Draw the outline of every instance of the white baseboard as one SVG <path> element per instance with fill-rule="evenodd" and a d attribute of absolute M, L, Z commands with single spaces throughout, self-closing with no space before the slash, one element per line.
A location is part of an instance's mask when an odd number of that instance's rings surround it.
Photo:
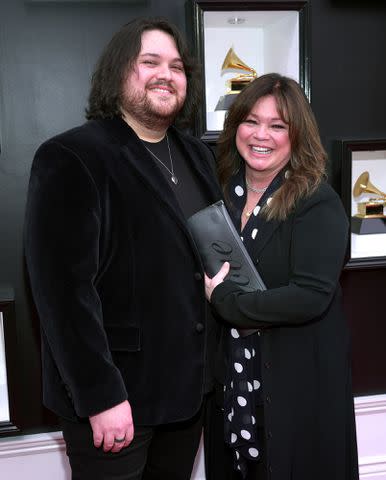
<path fill-rule="evenodd" d="M 356 417 L 359 415 L 363 415 L 381 413 L 386 413 L 386 394 L 380 394 L 382 395 L 368 396 L 356 397 L 354 400 L 355 409 L 355 413 Z"/>
<path fill-rule="evenodd" d="M 12 478 L 18 480 L 23 479 L 26 471 L 31 471 L 31 478 L 34 478 L 33 472 L 39 472 L 39 480 L 66 480 L 70 478 L 68 462 L 65 452 L 65 445 L 61 432 L 46 433 L 30 435 L 24 435 L 0 438 L 0 459 L 3 472 L 9 474 L 4 478 Z M 358 397 L 354 399 L 358 438 L 359 468 L 361 480 L 386 480 L 386 395 L 375 395 L 377 396 Z M 202 444 L 196 459 L 192 480 L 205 480 Z M 26 457 L 21 462 L 20 457 Z"/>
<path fill-rule="evenodd" d="M 373 479 L 382 480 L 386 479 L 386 455 L 382 455 L 384 456 L 380 456 L 366 457 L 360 458 L 360 479 Z"/>
<path fill-rule="evenodd" d="M 354 399 L 357 430 L 360 480 L 386 480 L 386 395 L 377 395 L 375 396 L 358 397 Z"/>
<path fill-rule="evenodd" d="M 28 435 L 23 435 L 4 438 L 0 440 L 0 459 L 9 457 L 30 455 L 41 454 L 58 451 L 65 451 L 65 444 L 61 432 L 51 432 L 47 433 Z"/>

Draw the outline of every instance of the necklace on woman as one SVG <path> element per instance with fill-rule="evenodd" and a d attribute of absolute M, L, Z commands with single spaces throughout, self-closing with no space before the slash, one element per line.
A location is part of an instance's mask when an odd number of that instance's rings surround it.
<path fill-rule="evenodd" d="M 253 192 L 258 194 L 262 194 L 265 193 L 268 187 L 268 186 L 260 188 L 252 187 L 254 186 L 250 185 L 246 177 L 245 180 L 247 189 Z M 244 214 L 248 219 L 252 214 L 253 212 L 256 207 L 256 205 L 250 210 L 246 209 L 244 213 Z"/>
<path fill-rule="evenodd" d="M 268 186 L 260 188 L 252 187 L 254 186 L 250 185 L 246 177 L 245 179 L 246 185 L 248 190 L 253 191 L 255 193 L 263 193 L 267 190 Z"/>
<path fill-rule="evenodd" d="M 178 183 L 178 179 L 174 172 L 173 161 L 170 148 L 168 137 L 166 133 L 166 138 L 170 161 L 171 169 L 170 169 L 161 161 L 157 155 L 156 155 L 143 143 L 148 152 L 169 172 L 171 176 L 171 180 L 176 186 Z"/>

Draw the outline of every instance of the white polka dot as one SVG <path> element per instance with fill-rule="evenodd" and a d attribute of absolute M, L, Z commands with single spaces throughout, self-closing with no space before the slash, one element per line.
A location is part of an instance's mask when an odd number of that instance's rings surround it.
<path fill-rule="evenodd" d="M 223 388 L 224 392 L 226 391 L 226 386 L 225 384 Z"/>
<path fill-rule="evenodd" d="M 234 410 L 232 406 L 231 412 L 232 418 L 234 415 Z"/>
<path fill-rule="evenodd" d="M 250 352 L 246 347 L 244 351 L 245 355 L 245 358 L 250 359 L 251 359 L 251 354 Z"/>
<path fill-rule="evenodd" d="M 291 174 L 291 172 L 289 170 L 286 170 L 284 175 L 287 180 L 290 176 Z"/>
<path fill-rule="evenodd" d="M 256 352 L 254 348 L 252 350 L 252 356 L 254 357 L 256 354 Z"/>
<path fill-rule="evenodd" d="M 248 451 L 250 455 L 251 456 L 255 458 L 259 455 L 259 453 L 257 449 L 255 448 L 249 448 Z"/>
<path fill-rule="evenodd" d="M 236 195 L 240 197 L 244 195 L 244 189 L 239 185 L 238 184 L 235 188 L 235 191 Z"/>
<path fill-rule="evenodd" d="M 241 432 L 240 432 L 242 437 L 247 440 L 249 440 L 251 438 L 251 434 L 246 430 L 241 430 Z"/>
<path fill-rule="evenodd" d="M 253 240 L 254 239 L 255 239 L 258 232 L 258 229 L 256 228 L 254 228 L 251 235 Z"/>
<path fill-rule="evenodd" d="M 237 450 L 235 451 L 236 457 L 237 461 L 240 457 L 240 455 L 238 451 Z"/>
<path fill-rule="evenodd" d="M 237 470 L 241 470 L 241 466 L 239 465 L 237 465 Z"/>
<path fill-rule="evenodd" d="M 229 413 L 228 416 L 229 423 L 230 422 L 232 421 L 232 413 Z"/>
<path fill-rule="evenodd" d="M 235 443 L 237 439 L 237 435 L 234 433 L 232 433 L 231 436 L 231 443 Z"/>
<path fill-rule="evenodd" d="M 253 426 L 256 422 L 256 420 L 254 416 L 251 416 L 251 421 Z"/>
<path fill-rule="evenodd" d="M 247 384 L 249 393 L 250 392 L 254 391 L 253 390 L 253 387 L 251 383 L 248 381 Z"/>
<path fill-rule="evenodd" d="M 269 197 L 267 200 L 266 204 L 267 203 L 268 206 L 271 202 L 272 200 L 272 197 Z"/>
<path fill-rule="evenodd" d="M 244 238 L 242 236 L 240 237 L 242 242 L 244 241 Z"/>
<path fill-rule="evenodd" d="M 254 389 L 257 390 L 260 388 L 260 382 L 258 380 L 254 380 L 253 383 Z"/>
<path fill-rule="evenodd" d="M 237 402 L 238 402 L 240 406 L 244 407 L 247 403 L 246 399 L 244 397 L 240 396 L 237 397 Z"/>
<path fill-rule="evenodd" d="M 230 386 L 232 390 L 233 388 L 233 380 L 232 379 Z"/>
<path fill-rule="evenodd" d="M 234 363 L 234 367 L 237 373 L 241 373 L 243 371 L 243 367 L 240 363 L 236 362 Z"/>
<path fill-rule="evenodd" d="M 237 330 L 233 328 L 232 327 L 231 332 L 232 337 L 236 339 L 239 338 L 240 335 L 239 334 Z"/>
<path fill-rule="evenodd" d="M 261 208 L 258 204 L 254 209 L 253 212 L 254 216 L 257 216 Z"/>

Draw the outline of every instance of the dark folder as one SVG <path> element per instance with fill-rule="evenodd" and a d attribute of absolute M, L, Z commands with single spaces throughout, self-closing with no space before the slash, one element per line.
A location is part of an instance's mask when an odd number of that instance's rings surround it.
<path fill-rule="evenodd" d="M 228 213 L 223 201 L 221 200 L 198 212 L 188 219 L 188 224 L 192 235 L 201 257 L 206 272 L 211 278 L 218 272 L 225 261 L 230 262 L 230 271 L 226 279 L 234 282 L 247 291 L 266 290 L 264 283 L 256 269 Z M 252 333 L 257 330 L 249 330 L 239 331 L 243 335 Z"/>

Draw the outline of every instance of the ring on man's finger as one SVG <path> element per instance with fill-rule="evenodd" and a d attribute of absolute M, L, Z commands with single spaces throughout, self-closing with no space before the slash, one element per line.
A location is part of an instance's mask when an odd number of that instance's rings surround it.
<path fill-rule="evenodd" d="M 123 443 L 125 441 L 125 437 L 121 438 L 114 438 L 114 443 Z"/>

